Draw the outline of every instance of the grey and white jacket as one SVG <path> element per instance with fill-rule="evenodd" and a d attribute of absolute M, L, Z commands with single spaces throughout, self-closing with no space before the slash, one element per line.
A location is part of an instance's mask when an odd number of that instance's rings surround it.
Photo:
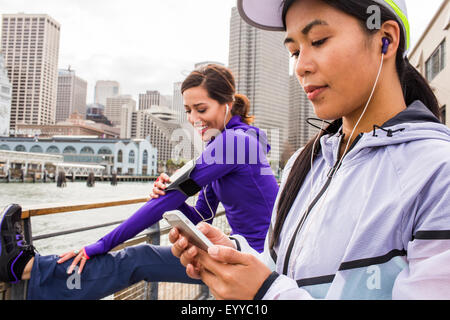
<path fill-rule="evenodd" d="M 336 164 L 342 134 L 328 135 L 321 138 L 321 153 L 314 162 L 313 170 L 308 174 L 284 223 L 281 234 L 272 252 L 268 249 L 269 237 L 273 236 L 270 228 L 266 238 L 264 252 L 259 254 L 248 246 L 243 237 L 235 236 L 241 251 L 255 254 L 274 271 L 260 289 L 256 298 L 271 299 L 450 299 L 450 129 L 439 122 L 420 101 L 416 101 L 406 109 L 381 127 L 374 126 L 374 132 L 361 134 L 358 141 L 344 159 L 331 182 L 328 182 L 330 169 Z M 292 166 L 299 154 L 301 149 L 291 157 L 286 166 L 272 216 L 271 227 L 275 224 L 278 200 Z M 317 200 L 301 228 L 297 228 L 308 206 L 317 196 Z"/>

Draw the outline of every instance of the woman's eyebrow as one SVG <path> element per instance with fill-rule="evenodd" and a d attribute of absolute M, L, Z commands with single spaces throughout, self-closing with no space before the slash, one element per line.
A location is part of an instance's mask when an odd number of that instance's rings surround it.
<path fill-rule="evenodd" d="M 306 35 L 313 29 L 313 27 L 321 25 L 324 26 L 328 26 L 328 23 L 326 21 L 318 19 L 315 20 L 311 22 L 303 28 L 302 32 L 305 36 Z"/>
<path fill-rule="evenodd" d="M 192 107 L 197 108 L 202 105 L 204 105 L 207 103 L 201 102 L 193 105 L 192 106 Z M 184 105 L 185 108 L 192 108 L 188 105 Z"/>
<path fill-rule="evenodd" d="M 303 28 L 301 32 L 305 35 L 309 35 L 307 34 L 316 26 L 328 26 L 328 24 L 326 21 L 318 19 L 315 20 L 309 23 Z M 284 41 L 284 45 L 295 42 L 293 38 L 290 37 L 286 37 Z"/>

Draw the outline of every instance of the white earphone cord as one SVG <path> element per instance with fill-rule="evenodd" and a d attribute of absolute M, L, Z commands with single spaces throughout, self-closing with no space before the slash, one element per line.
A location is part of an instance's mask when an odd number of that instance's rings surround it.
<path fill-rule="evenodd" d="M 202 221 L 207 221 L 213 219 L 215 215 L 211 207 L 206 194 L 206 189 L 208 186 L 207 184 L 203 190 L 205 199 L 209 208 L 211 213 L 211 217 L 207 219 L 206 220 L 200 212 L 199 212 L 195 206 L 195 204 L 198 198 L 196 199 L 195 195 L 194 197 L 194 205 L 193 207 L 198 214 L 202 219 Z M 226 119 L 228 115 L 229 111 L 229 107 L 227 103 L 226 108 L 226 112 L 224 120 L 224 130 L 227 130 L 226 125 Z"/>
<path fill-rule="evenodd" d="M 382 54 L 381 61 L 377 76 L 372 91 L 365 107 L 359 119 L 353 129 L 351 134 L 349 138 L 345 149 L 340 159 L 336 168 L 339 168 L 348 149 L 350 144 L 351 139 L 356 129 L 363 117 L 366 112 L 369 105 L 373 97 L 381 72 L 383 66 L 384 58 L 384 54 Z M 311 174 L 310 193 L 308 198 L 310 201 L 311 197 L 313 182 L 312 184 L 313 178 L 313 167 L 314 149 L 319 137 L 319 133 L 313 145 L 313 149 L 311 155 Z M 331 182 L 336 174 L 337 170 L 334 170 L 333 174 L 332 174 L 330 183 L 322 200 L 320 203 L 320 206 L 317 212 L 321 212 L 323 206 L 326 201 L 331 185 Z M 309 224 L 308 222 L 302 234 L 306 235 L 308 231 L 311 224 L 309 219 Z M 309 213 L 309 207 L 308 205 L 306 214 L 307 216 Z M 323 128 L 324 120 L 321 126 L 321 131 Z M 294 258 L 294 263 L 298 259 Z M 306 239 L 305 235 L 302 239 Z M 299 228 L 299 231 L 303 228 Z"/>

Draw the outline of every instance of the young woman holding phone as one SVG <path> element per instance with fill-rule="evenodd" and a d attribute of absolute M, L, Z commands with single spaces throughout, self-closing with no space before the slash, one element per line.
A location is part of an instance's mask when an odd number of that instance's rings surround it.
<path fill-rule="evenodd" d="M 291 157 L 284 172 L 263 254 L 256 254 L 242 237 L 237 236 L 234 241 L 224 238 L 220 231 L 208 225 L 199 226 L 207 236 L 221 241 L 207 253 L 192 246 L 174 229 L 170 234 L 174 255 L 179 256 L 190 277 L 202 279 L 217 298 L 228 299 L 450 299 L 450 173 L 450 130 L 439 121 L 439 105 L 429 85 L 408 61 L 407 54 L 410 44 L 409 25 L 405 0 L 238 0 L 239 11 L 246 21 L 258 28 L 286 31 L 285 45 L 295 61 L 295 72 L 300 84 L 310 99 L 319 118 L 329 122 L 317 136 Z M 368 18 L 379 19 L 379 29 L 368 28 Z"/>

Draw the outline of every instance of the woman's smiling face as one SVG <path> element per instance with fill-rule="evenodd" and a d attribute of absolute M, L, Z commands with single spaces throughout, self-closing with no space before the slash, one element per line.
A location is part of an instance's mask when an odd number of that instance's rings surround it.
<path fill-rule="evenodd" d="M 196 87 L 190 88 L 183 92 L 183 99 L 188 121 L 191 123 L 201 136 L 203 141 L 209 141 L 214 136 L 224 129 L 224 125 L 226 112 L 226 105 L 222 105 L 217 101 L 209 97 L 206 89 L 200 86 Z"/>
<path fill-rule="evenodd" d="M 295 71 L 297 78 L 313 104 L 316 115 L 323 120 L 334 120 L 350 114 L 364 106 L 368 99 L 377 73 L 380 54 L 378 47 L 372 44 L 369 37 L 357 19 L 338 10 L 319 0 L 304 0 L 294 2 L 288 10 L 286 17 L 286 27 L 287 33 L 285 45 L 295 60 Z"/>

